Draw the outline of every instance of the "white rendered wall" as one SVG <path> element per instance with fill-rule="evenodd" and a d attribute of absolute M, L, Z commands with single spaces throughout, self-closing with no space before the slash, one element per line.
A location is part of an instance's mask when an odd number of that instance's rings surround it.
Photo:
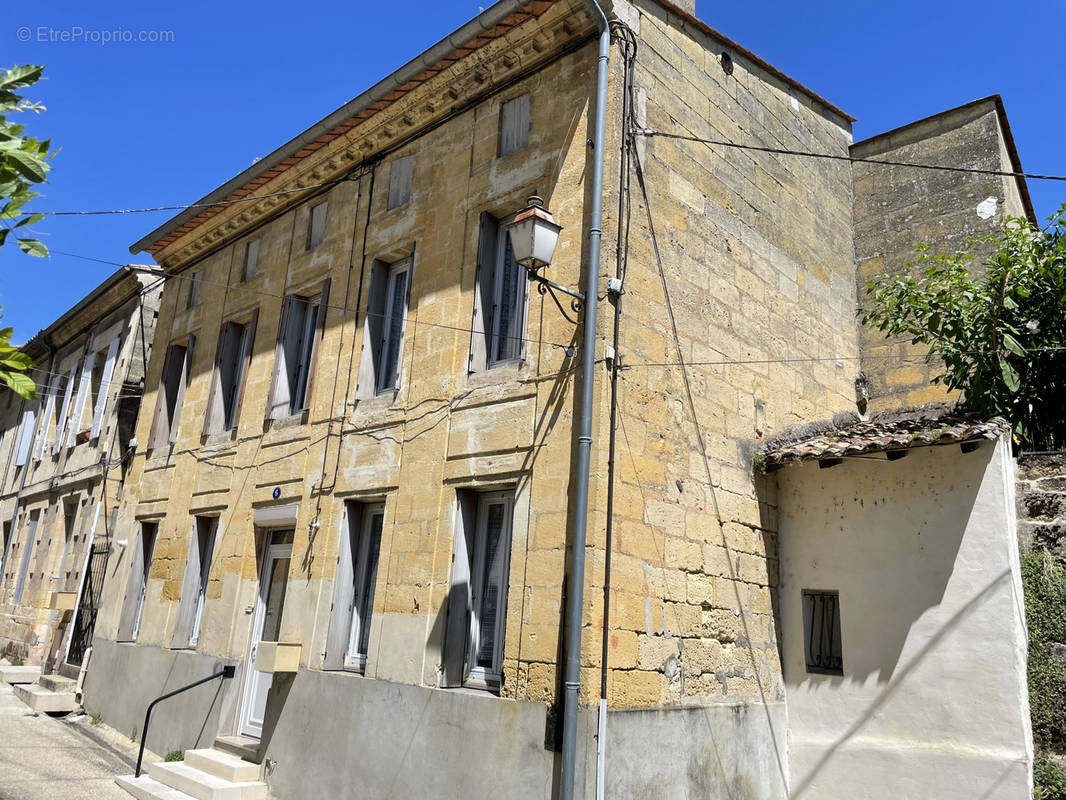
<path fill-rule="evenodd" d="M 1032 748 L 1026 679 L 1026 637 L 1014 508 L 1014 467 L 1007 441 L 984 442 L 975 453 L 963 454 L 958 446 L 916 448 L 899 461 L 849 459 L 827 470 L 812 462 L 779 470 L 781 646 L 788 707 L 791 798 L 798 800 L 817 798 L 1015 800 L 1031 797 Z M 839 590 L 844 676 L 808 675 L 805 669 L 801 590 Z"/>

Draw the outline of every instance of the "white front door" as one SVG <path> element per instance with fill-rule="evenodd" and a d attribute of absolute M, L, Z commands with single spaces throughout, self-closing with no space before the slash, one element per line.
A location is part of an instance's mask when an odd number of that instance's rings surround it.
<path fill-rule="evenodd" d="M 270 531 L 260 576 L 258 594 L 253 623 L 246 673 L 239 730 L 241 735 L 261 738 L 268 694 L 272 684 L 273 674 L 256 671 L 254 667 L 259 644 L 263 641 L 278 641 L 292 550 L 294 531 L 290 529 Z"/>

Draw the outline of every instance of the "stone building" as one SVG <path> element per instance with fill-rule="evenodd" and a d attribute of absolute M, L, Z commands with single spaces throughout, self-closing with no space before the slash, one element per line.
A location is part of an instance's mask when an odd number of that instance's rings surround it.
<path fill-rule="evenodd" d="M 0 573 L 0 651 L 47 669 L 68 664 L 76 671 L 92 638 L 107 555 L 114 537 L 115 515 L 122 497 L 129 461 L 126 457 L 136 421 L 162 286 L 151 267 L 139 273 L 124 268 L 111 275 L 76 305 L 20 348 L 35 361 L 30 373 L 36 382 L 37 400 L 25 401 L 6 391 L 0 429 L 0 462 L 4 466 L 0 486 L 0 517 L 3 521 L 3 566 Z"/>
<path fill-rule="evenodd" d="M 146 739 L 154 751 L 190 750 L 184 765 L 158 764 L 127 786 L 143 794 L 228 779 L 280 799 L 315 795 L 523 797 L 557 797 L 569 546 L 576 522 L 583 308 L 533 290 L 511 252 L 508 230 L 529 196 L 538 193 L 563 229 L 546 277 L 597 304 L 586 576 L 582 598 L 577 796 L 784 798 L 790 782 L 788 688 L 781 669 L 777 481 L 753 468 L 763 438 L 852 408 L 865 345 L 857 323 L 856 231 L 865 192 L 851 163 L 851 117 L 666 0 L 603 3 L 624 48 L 611 48 L 607 97 L 604 244 L 596 286 L 582 281 L 592 225 L 598 24 L 588 0 L 504 0 L 132 246 L 153 256 L 167 275 L 160 312 L 161 340 L 149 364 L 144 408 L 116 529 L 129 546 L 114 550 L 86 682 L 85 707 L 135 737 L 151 699 L 235 664 L 237 676 L 200 686 L 160 712 Z M 627 122 L 637 129 L 624 181 L 621 147 Z M 245 781 L 242 764 L 221 750 L 269 767 Z M 773 149 L 809 151 L 836 159 L 796 157 Z M 981 138 L 974 147 L 998 151 L 1001 141 Z M 713 141 L 756 144 L 759 150 L 716 146 Z"/>

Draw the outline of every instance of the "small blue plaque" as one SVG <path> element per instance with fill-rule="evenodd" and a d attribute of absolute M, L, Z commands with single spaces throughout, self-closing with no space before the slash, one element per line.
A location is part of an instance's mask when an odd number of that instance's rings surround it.
<path fill-rule="evenodd" d="M 273 491 L 272 495 L 274 500 L 278 500 L 279 499 L 281 495 L 281 491 L 280 487 L 276 487 Z"/>

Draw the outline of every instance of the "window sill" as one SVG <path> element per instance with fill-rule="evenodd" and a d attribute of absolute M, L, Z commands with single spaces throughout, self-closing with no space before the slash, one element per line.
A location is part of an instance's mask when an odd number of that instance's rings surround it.
<path fill-rule="evenodd" d="M 467 384 L 473 387 L 493 385 L 522 378 L 533 369 L 530 362 L 525 359 L 516 359 L 497 362 L 483 369 L 467 372 Z"/>
<path fill-rule="evenodd" d="M 269 418 L 264 420 L 264 432 L 275 430 L 282 430 L 307 425 L 310 414 L 310 409 L 304 409 L 279 418 Z"/>

